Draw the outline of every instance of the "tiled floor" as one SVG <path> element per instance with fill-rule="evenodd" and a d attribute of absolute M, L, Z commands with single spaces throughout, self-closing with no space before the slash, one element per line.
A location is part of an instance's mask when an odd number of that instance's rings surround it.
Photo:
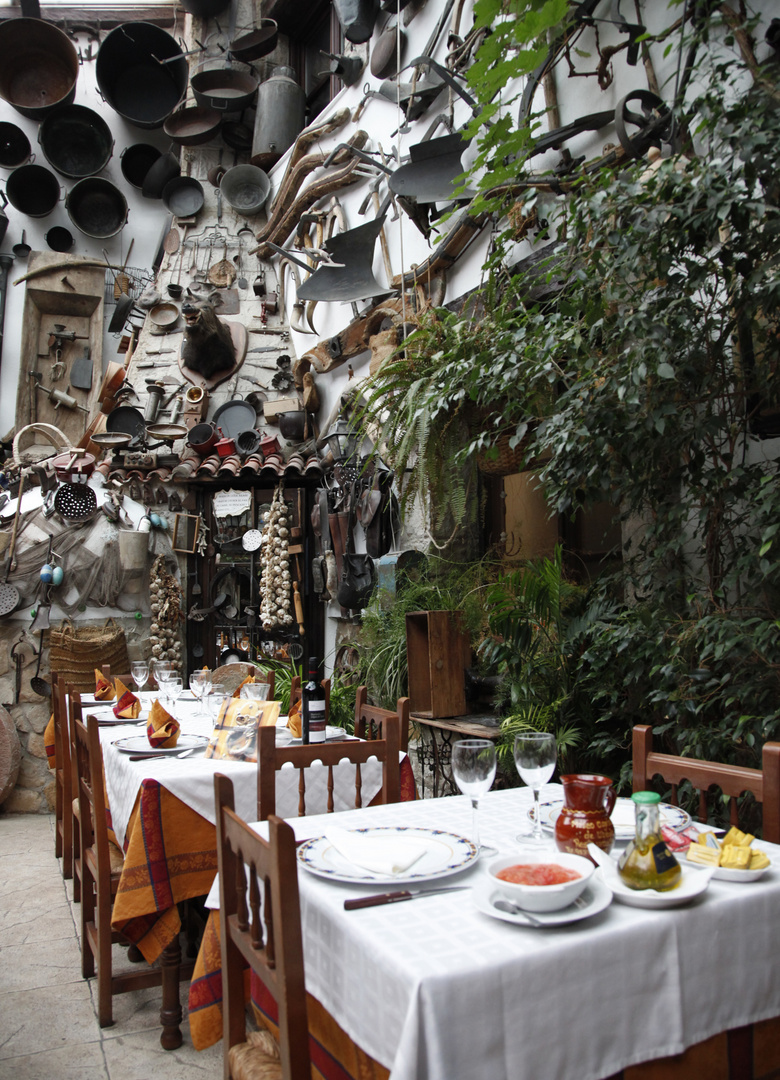
<path fill-rule="evenodd" d="M 162 1051 L 159 1041 L 159 988 L 114 997 L 114 1026 L 100 1029 L 96 1016 L 94 980 L 84 981 L 80 975 L 79 908 L 71 903 L 71 882 L 65 883 L 54 855 L 53 816 L 42 815 L 0 815 L 0 1080 L 173 1080 L 218 1079 L 222 1074 L 222 1044 L 200 1053 L 193 1049 L 186 1020 L 187 982 L 181 985 L 184 1043 L 176 1052 Z M 122 958 L 122 950 L 117 946 L 114 951 Z"/>

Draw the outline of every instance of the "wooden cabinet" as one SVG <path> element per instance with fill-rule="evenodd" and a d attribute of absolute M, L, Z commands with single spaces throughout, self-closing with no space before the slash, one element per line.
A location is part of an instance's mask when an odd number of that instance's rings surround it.
<path fill-rule="evenodd" d="M 430 718 L 459 716 L 466 712 L 465 683 L 464 675 L 466 643 L 460 627 L 458 613 L 447 611 L 425 611 L 406 614 L 406 635 L 410 706 L 411 713 Z"/>

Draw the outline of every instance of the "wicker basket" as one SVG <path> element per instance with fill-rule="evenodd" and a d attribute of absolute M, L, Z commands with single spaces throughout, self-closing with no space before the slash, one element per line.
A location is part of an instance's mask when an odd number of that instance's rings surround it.
<path fill-rule="evenodd" d="M 98 626 L 76 626 L 69 620 L 63 621 L 59 627 L 52 628 L 49 632 L 50 660 L 50 670 L 60 675 L 67 684 L 72 684 L 79 692 L 94 689 L 95 683 L 94 670 L 106 664 L 110 665 L 112 673 L 122 674 L 130 670 L 125 634 L 119 625 L 110 618 L 105 624 Z"/>
<path fill-rule="evenodd" d="M 510 445 L 511 434 L 502 434 L 498 438 L 491 449 L 479 451 L 477 455 L 477 467 L 483 474 L 495 476 L 507 476 L 521 471 L 524 467 L 524 455 L 527 445 L 527 438 L 523 438 L 513 449 Z"/>

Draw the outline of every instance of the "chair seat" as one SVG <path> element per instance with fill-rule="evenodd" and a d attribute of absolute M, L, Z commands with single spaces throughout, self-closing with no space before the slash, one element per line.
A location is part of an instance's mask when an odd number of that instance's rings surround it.
<path fill-rule="evenodd" d="M 270 1032 L 264 1031 L 248 1032 L 247 1041 L 235 1045 L 229 1049 L 229 1067 L 232 1080 L 282 1080 L 282 1069 L 278 1045 Z"/>

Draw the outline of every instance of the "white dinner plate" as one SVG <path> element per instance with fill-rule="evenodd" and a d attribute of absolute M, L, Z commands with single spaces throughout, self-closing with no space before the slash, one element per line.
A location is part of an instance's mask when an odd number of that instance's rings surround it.
<path fill-rule="evenodd" d="M 617 798 L 611 817 L 615 831 L 615 839 L 619 841 L 634 839 L 635 831 L 635 804 L 630 798 Z M 659 803 L 660 824 L 682 832 L 691 822 L 691 817 L 686 811 L 670 804 Z M 563 800 L 548 800 L 540 803 L 540 818 L 542 828 L 552 831 L 558 816 L 563 806 Z M 534 822 L 534 806 L 528 810 L 529 821 Z"/>
<path fill-rule="evenodd" d="M 756 881 L 760 878 L 769 870 L 773 868 L 773 864 L 770 856 L 770 866 L 759 869 L 732 869 L 724 867 L 717 867 L 712 870 L 712 878 L 716 880 L 721 880 L 734 883 L 747 883 Z M 700 868 L 705 870 L 710 869 L 704 864 L 693 863 L 689 864 L 692 869 Z"/>
<path fill-rule="evenodd" d="M 153 748 L 150 744 L 146 735 L 140 735 L 130 736 L 116 740 L 113 744 L 120 752 L 127 753 L 155 755 L 173 755 L 190 749 L 205 749 L 209 742 L 208 736 L 181 733 L 175 747 L 165 748 Z"/>
<path fill-rule="evenodd" d="M 97 715 L 98 727 L 104 727 L 124 725 L 139 725 L 148 721 L 148 712 L 142 711 L 137 718 L 133 719 L 125 718 L 117 718 L 111 714 L 107 714 L 103 716 Z"/>
<path fill-rule="evenodd" d="M 457 873 L 469 866 L 478 858 L 478 852 L 472 842 L 464 837 L 441 830 L 400 826 L 357 829 L 353 831 L 376 838 L 384 836 L 401 836 L 428 841 L 429 849 L 413 864 L 414 869 L 396 876 L 374 873 L 347 860 L 324 835 L 304 842 L 297 850 L 298 863 L 313 874 L 335 881 L 356 884 L 360 883 L 387 884 L 419 882 L 437 879 Z"/>
<path fill-rule="evenodd" d="M 636 890 L 630 888 L 620 879 L 615 862 L 613 870 L 602 865 L 598 868 L 597 873 L 611 890 L 616 900 L 628 906 L 652 909 L 661 909 L 682 906 L 706 891 L 713 876 L 710 868 L 702 868 L 701 872 L 681 863 L 682 877 L 680 884 L 673 889 L 660 892 L 654 889 Z"/>
<path fill-rule="evenodd" d="M 612 903 L 613 893 L 595 874 L 576 902 L 561 910 L 543 913 L 532 912 L 532 917 L 544 927 L 563 925 L 592 917 L 603 911 Z M 522 913 L 514 914 L 499 909 L 494 906 L 494 901 L 503 897 L 492 881 L 483 881 L 472 890 L 472 898 L 475 905 L 480 912 L 494 918 L 520 926 L 533 929 L 537 929 Z"/>
<path fill-rule="evenodd" d="M 302 745 L 302 737 L 295 737 L 291 735 L 290 730 L 286 725 L 277 725 L 277 734 L 276 739 L 277 745 Z M 326 726 L 326 740 L 337 740 L 343 738 L 345 741 L 351 738 L 343 728 L 332 726 Z"/>

